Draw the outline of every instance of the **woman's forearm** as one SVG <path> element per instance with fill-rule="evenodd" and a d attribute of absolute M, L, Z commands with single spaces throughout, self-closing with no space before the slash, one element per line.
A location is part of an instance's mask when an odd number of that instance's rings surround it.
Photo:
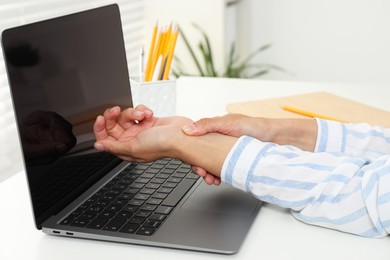
<path fill-rule="evenodd" d="M 318 127 L 316 121 L 313 119 L 267 119 L 269 127 L 268 132 L 268 139 L 266 140 L 259 138 L 261 140 L 276 143 L 280 145 L 290 145 L 295 146 L 303 150 L 308 151 L 314 151 L 316 143 Z"/>
<path fill-rule="evenodd" d="M 211 133 L 201 136 L 191 137 L 193 136 L 188 136 L 183 133 L 178 139 L 172 142 L 172 147 L 170 156 L 181 160 L 191 165 L 196 165 L 204 169 L 218 177 L 220 176 L 221 170 L 226 157 L 238 139 L 238 138 L 216 133 Z"/>
<path fill-rule="evenodd" d="M 190 136 L 180 133 L 177 139 L 173 140 L 170 145 L 171 148 L 169 156 L 177 158 L 189 164 L 198 166 L 219 177 L 225 159 L 232 148 L 238 139 L 237 137 L 216 133 L 210 133 L 199 136 Z M 252 136 L 262 141 L 276 143 L 282 145 L 292 145 L 306 151 L 314 151 L 317 137 L 317 124 L 315 120 L 311 119 L 280 119 L 248 118 L 244 119 L 252 122 L 245 122 L 248 128 L 243 130 L 244 134 Z"/>
<path fill-rule="evenodd" d="M 204 118 L 199 120 L 190 125 L 185 126 L 183 129 L 187 135 L 198 136 L 208 133 L 221 133 L 225 135 L 239 137 L 246 135 L 251 136 L 259 140 L 266 142 L 271 142 L 283 145 L 292 145 L 298 147 L 303 150 L 310 151 L 314 151 L 317 137 L 317 122 L 313 119 L 287 119 L 277 118 L 275 119 L 259 117 L 252 117 L 239 114 L 228 114 L 222 117 Z"/>

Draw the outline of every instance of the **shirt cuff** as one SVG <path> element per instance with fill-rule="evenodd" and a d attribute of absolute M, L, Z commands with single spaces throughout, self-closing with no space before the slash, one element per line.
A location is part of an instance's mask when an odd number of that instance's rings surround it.
<path fill-rule="evenodd" d="M 237 141 L 230 151 L 223 164 L 221 174 L 221 180 L 226 183 L 231 185 L 236 188 L 249 192 L 249 187 L 250 179 L 255 169 L 254 169 L 260 159 L 265 155 L 266 151 L 274 145 L 270 143 L 266 143 L 252 137 L 246 136 L 241 136 Z"/>
<path fill-rule="evenodd" d="M 344 124 L 335 121 L 327 120 L 316 118 L 318 128 L 317 139 L 315 148 L 314 152 L 340 152 L 344 153 L 346 144 L 346 129 Z"/>

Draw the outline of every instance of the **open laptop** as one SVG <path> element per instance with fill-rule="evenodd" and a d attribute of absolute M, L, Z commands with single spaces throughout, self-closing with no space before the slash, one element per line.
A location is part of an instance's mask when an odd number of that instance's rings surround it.
<path fill-rule="evenodd" d="M 110 5 L 91 10 L 5 30 L 2 35 L 2 44 L 17 123 L 36 226 L 47 234 L 146 245 L 230 254 L 237 252 L 260 208 L 260 202 L 249 195 L 226 185 L 216 187 L 208 186 L 191 171 L 189 166 L 177 160 L 168 158 L 145 164 L 138 164 L 125 162 L 110 154 L 93 150 L 94 137 L 92 126 L 97 115 L 102 114 L 106 108 L 115 105 L 131 108 L 132 100 L 119 9 L 117 5 Z"/>

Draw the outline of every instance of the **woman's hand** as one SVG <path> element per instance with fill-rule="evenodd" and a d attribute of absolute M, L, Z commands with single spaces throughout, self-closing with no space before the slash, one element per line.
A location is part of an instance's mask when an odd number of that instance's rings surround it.
<path fill-rule="evenodd" d="M 176 157 L 173 147 L 175 141 L 182 135 L 181 127 L 192 122 L 190 119 L 183 117 L 166 117 L 162 118 L 154 117 L 152 111 L 146 107 L 142 105 L 135 108 L 129 108 L 123 111 L 118 107 L 114 107 L 106 110 L 102 116 L 98 116 L 94 125 L 94 131 L 96 138 L 95 149 L 112 153 L 124 160 L 140 162 L 147 162 L 156 160 L 165 157 Z"/>

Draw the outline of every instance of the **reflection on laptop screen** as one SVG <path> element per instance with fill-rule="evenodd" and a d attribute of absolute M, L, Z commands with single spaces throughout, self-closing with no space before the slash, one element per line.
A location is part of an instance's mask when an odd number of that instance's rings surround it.
<path fill-rule="evenodd" d="M 31 192 L 37 224 L 79 195 L 78 193 L 89 186 L 117 164 L 117 159 L 108 154 L 95 152 L 92 148 L 94 138 L 92 126 L 97 115 L 102 114 L 107 107 L 118 104 L 124 107 L 132 106 L 126 58 L 119 16 L 115 8 L 95 12 L 66 16 L 70 19 L 52 19 L 50 23 L 42 22 L 24 26 L 17 30 L 6 30 L 3 34 L 3 46 L 14 105 Z M 61 205 L 53 204 L 61 198 Z M 74 183 L 81 183 L 76 189 Z"/>

